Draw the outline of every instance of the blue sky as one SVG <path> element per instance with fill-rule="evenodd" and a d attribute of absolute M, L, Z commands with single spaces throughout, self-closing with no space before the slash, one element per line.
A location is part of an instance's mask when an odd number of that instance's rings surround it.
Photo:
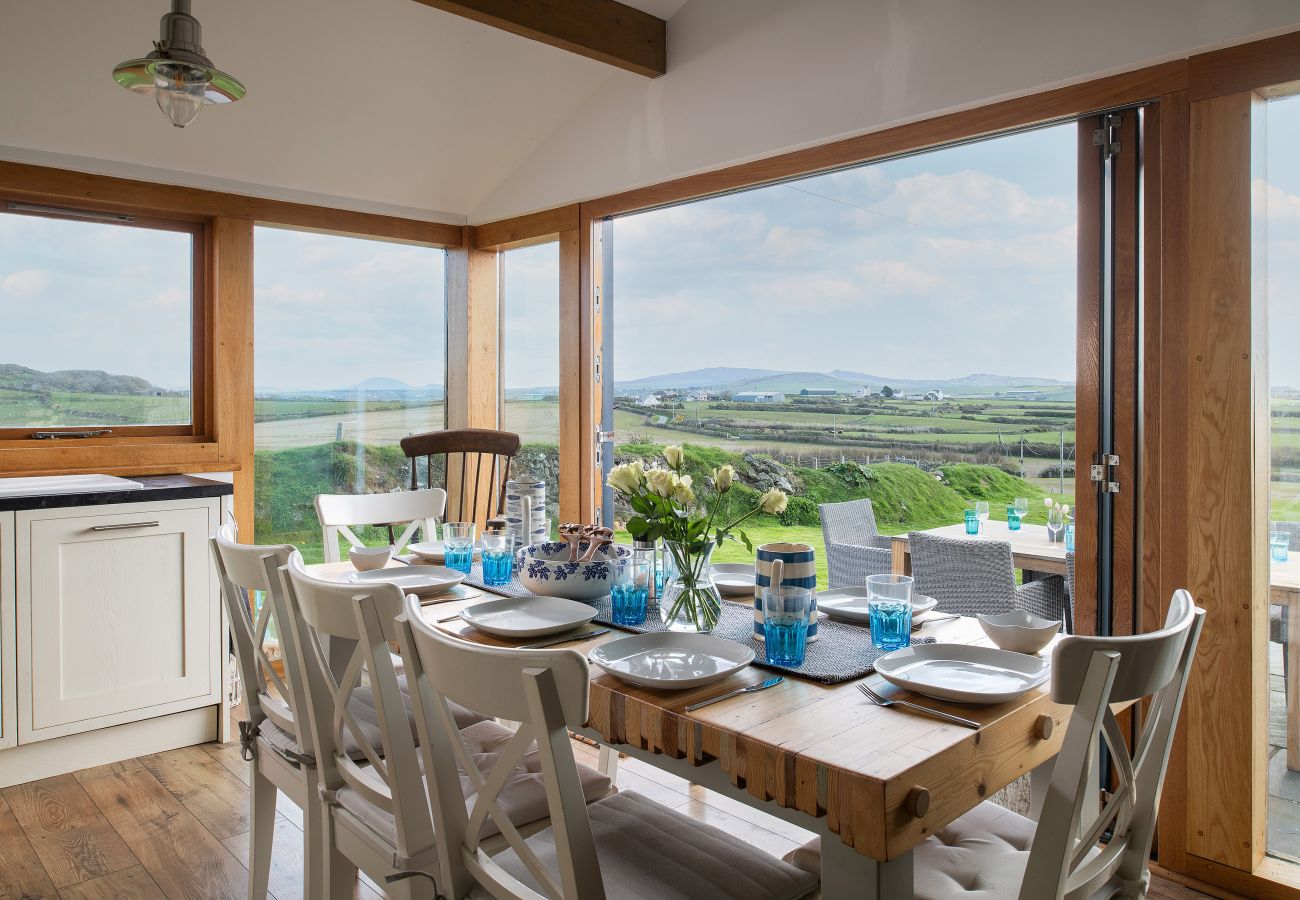
<path fill-rule="evenodd" d="M 839 367 L 895 377 L 951 377 L 980 372 L 1074 378 L 1074 125 L 1065 125 L 629 217 L 615 222 L 615 377 L 627 379 L 712 365 L 826 371 Z M 0 360 L 39 369 L 94 368 L 143 377 L 166 388 L 186 387 L 188 379 L 188 236 L 114 226 L 0 213 Z M 336 388 L 378 375 L 419 385 L 444 381 L 443 252 L 426 248 L 259 227 L 256 250 L 256 383 L 259 389 Z M 1267 211 L 1272 383 L 1300 387 L 1300 356 L 1292 348 L 1300 317 L 1300 97 L 1268 104 L 1269 169 L 1256 183 L 1256 196 Z M 509 252 L 502 262 L 505 385 L 512 388 L 555 385 L 558 368 L 558 254 L 555 244 Z"/>

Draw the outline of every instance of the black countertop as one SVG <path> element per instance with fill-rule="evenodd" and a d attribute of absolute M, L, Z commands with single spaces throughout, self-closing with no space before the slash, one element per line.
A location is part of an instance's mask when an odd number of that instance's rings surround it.
<path fill-rule="evenodd" d="M 227 482 L 183 475 L 130 476 L 129 479 L 143 484 L 142 490 L 114 491 L 99 491 L 14 497 L 0 497 L 0 511 L 15 511 L 149 502 L 226 496 L 233 494 L 233 485 Z M 4 482 L 0 478 L 0 489 Z"/>

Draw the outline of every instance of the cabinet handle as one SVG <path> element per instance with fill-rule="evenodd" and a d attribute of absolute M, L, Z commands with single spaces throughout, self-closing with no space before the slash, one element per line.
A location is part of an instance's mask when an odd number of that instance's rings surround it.
<path fill-rule="evenodd" d="M 115 524 L 91 526 L 90 530 L 96 532 L 138 528 L 160 527 L 160 522 L 156 521 L 146 521 L 144 522 L 139 522 Z"/>

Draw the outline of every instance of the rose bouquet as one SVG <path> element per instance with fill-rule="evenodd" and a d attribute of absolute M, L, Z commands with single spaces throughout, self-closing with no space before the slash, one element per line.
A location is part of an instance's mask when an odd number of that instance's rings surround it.
<path fill-rule="evenodd" d="M 613 467 L 606 481 L 611 488 L 626 498 L 634 513 L 625 526 L 636 541 L 664 541 L 666 557 L 671 570 L 665 581 L 660 613 L 673 629 L 707 632 L 715 626 L 721 607 L 721 599 L 711 580 L 711 554 L 722 541 L 738 540 L 752 551 L 751 541 L 738 526 L 760 512 L 775 515 L 785 510 L 789 498 L 777 488 L 764 492 L 753 506 L 732 518 L 730 509 L 736 472 L 730 464 L 712 470 L 709 486 L 698 498 L 692 476 L 683 473 L 684 455 L 681 446 L 668 446 L 663 450 L 667 468 L 647 468 L 639 461 Z"/>

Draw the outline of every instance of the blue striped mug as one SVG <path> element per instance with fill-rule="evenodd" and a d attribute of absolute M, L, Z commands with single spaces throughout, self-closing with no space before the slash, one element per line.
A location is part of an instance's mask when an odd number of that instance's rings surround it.
<path fill-rule="evenodd" d="M 762 591 L 771 584 L 772 563 L 779 558 L 783 564 L 782 585 L 804 587 L 816 592 L 816 572 L 815 549 L 809 544 L 777 542 L 760 545 L 756 552 L 756 568 L 754 610 L 754 635 L 757 640 L 764 641 L 764 621 Z M 809 613 L 807 641 L 817 640 L 818 624 L 815 592 Z"/>

